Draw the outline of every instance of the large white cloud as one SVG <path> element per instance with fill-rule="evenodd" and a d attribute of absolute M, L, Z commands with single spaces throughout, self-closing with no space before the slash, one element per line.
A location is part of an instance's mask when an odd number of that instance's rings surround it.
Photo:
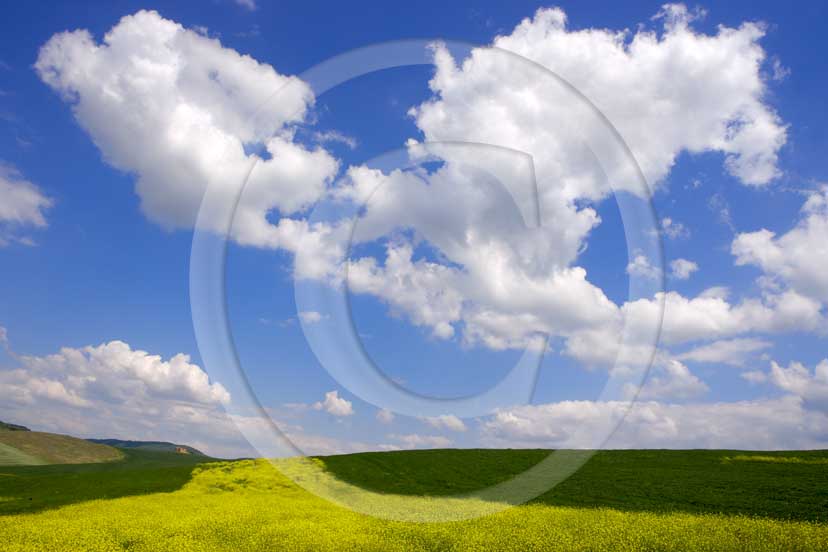
<path fill-rule="evenodd" d="M 462 335 L 463 340 L 497 349 L 525 347 L 538 331 L 566 337 L 565 350 L 580 358 L 603 356 L 605 364 L 614 360 L 625 318 L 634 332 L 657 321 L 659 300 L 644 300 L 618 308 L 575 265 L 590 232 L 601 221 L 588 201 L 601 201 L 613 187 L 641 194 L 625 161 L 608 150 L 607 127 L 564 86 L 537 68 L 490 48 L 475 48 L 467 59 L 455 60 L 447 48 L 436 46 L 432 99 L 410 110 L 426 141 L 474 141 L 527 152 L 532 158 L 487 147 L 409 144 L 412 158 L 430 154 L 446 163 L 435 172 L 382 172 L 361 167 L 351 168 L 338 196 L 369 201 L 354 238 L 358 241 L 394 234 L 383 263 L 371 257 L 354 261 L 348 274 L 351 291 L 376 295 L 440 338 Z M 496 47 L 518 53 L 553 70 L 592 100 L 620 131 L 651 183 L 657 184 L 667 176 L 679 154 L 715 151 L 724 154 L 727 169 L 747 185 L 765 185 L 777 175 L 776 156 L 785 139 L 785 127 L 765 100 L 766 84 L 763 78 L 762 26 L 748 23 L 736 28 L 720 27 L 713 36 L 693 30 L 692 17 L 683 6 L 667 6 L 659 16 L 665 21 L 662 31 L 568 30 L 562 10 L 542 10 L 493 42 Z M 813 329 L 822 321 L 818 305 L 794 292 L 730 303 L 723 298 L 685 298 L 675 293 L 667 296 L 665 339 L 671 344 L 758 331 L 781 331 L 792 328 Z M 647 258 L 638 254 L 628 268 L 631 274 L 655 278 L 659 275 Z M 532 176 L 537 178 L 542 228 L 532 228 Z M 676 277 L 687 278 L 696 266 L 683 259 L 674 266 Z M 438 250 L 435 260 L 416 254 L 419 239 Z M 641 341 L 638 356 L 647 357 L 653 345 Z M 393 233 L 412 229 L 414 238 Z"/>
<path fill-rule="evenodd" d="M 728 300 L 729 290 L 715 286 L 694 297 L 685 297 L 676 292 L 659 293 L 655 298 L 632 301 L 622 305 L 620 319 L 625 325 L 601 325 L 574 333 L 565 341 L 563 352 L 587 365 L 598 366 L 646 366 L 653 357 L 656 344 L 649 330 L 661 320 L 660 346 L 668 350 L 690 342 L 696 344 L 696 352 L 689 356 L 677 355 L 676 359 L 697 360 L 720 358 L 722 362 L 734 361 L 738 353 L 746 354 L 744 347 L 749 341 L 735 341 L 728 345 L 714 342 L 751 334 L 772 334 L 790 332 L 821 332 L 825 319 L 822 306 L 819 302 L 790 290 L 780 293 L 766 293 L 762 298 L 747 298 L 735 303 Z M 623 346 L 620 340 L 622 329 L 627 339 Z M 705 341 L 714 350 L 705 350 Z"/>
<path fill-rule="evenodd" d="M 232 399 L 227 391 L 219 382 L 211 382 L 205 372 L 184 354 L 177 354 L 168 359 L 133 348 L 120 340 L 99 345 L 77 348 L 65 347 L 55 354 L 42 356 L 20 355 L 8 350 L 18 366 L 0 367 L 0 419 L 14 419 L 40 430 L 64 433 L 85 437 L 115 437 L 119 438 L 176 441 L 198 446 L 217 454 L 243 454 L 247 449 L 221 407 Z"/>
<path fill-rule="evenodd" d="M 619 426 L 606 446 L 610 448 L 711 448 L 764 449 L 803 449 L 824 448 L 828 442 L 828 415 L 806 409 L 800 397 L 788 396 L 778 399 L 713 403 L 667 404 L 653 401 L 637 403 L 630 409 L 627 403 L 617 402 L 568 401 L 548 404 L 523 406 L 499 412 L 484 424 L 482 429 L 484 442 L 492 446 L 575 448 L 595 446 L 595 439 Z"/>
<path fill-rule="evenodd" d="M 594 29 L 568 30 L 564 11 L 556 8 L 539 10 L 533 18 L 524 20 L 509 34 L 495 38 L 493 45 L 533 60 L 565 79 L 592 101 L 618 129 L 638 161 L 648 181 L 654 184 L 665 178 L 680 152 L 724 152 L 728 170 L 746 184 L 764 185 L 777 175 L 777 152 L 786 140 L 786 130 L 773 110 L 765 102 L 766 83 L 760 70 L 766 55 L 758 42 L 763 35 L 763 26 L 747 22 L 736 28 L 720 26 L 714 36 L 695 31 L 685 7 L 673 4 L 662 12 L 665 22 L 662 32 Z M 568 90 L 549 79 L 540 78 L 535 70 L 488 49 L 480 47 L 458 65 L 445 48 L 437 51 L 437 72 L 430 84 L 437 97 L 413 111 L 418 125 L 429 140 L 473 140 L 516 148 L 532 154 L 541 181 L 565 189 L 568 197 L 600 197 L 607 192 L 606 183 L 595 177 L 577 137 L 591 138 L 603 130 L 586 117 Z M 604 166 L 610 177 L 625 174 L 626 168 Z M 630 187 L 630 183 L 619 179 L 613 184 L 620 188 Z"/>
<path fill-rule="evenodd" d="M 828 359 L 824 359 L 815 366 L 812 374 L 801 362 L 791 362 L 786 368 L 773 361 L 771 362 L 770 381 L 779 388 L 797 395 L 805 400 L 807 404 L 828 412 Z"/>
<path fill-rule="evenodd" d="M 273 427 L 266 418 L 256 415 L 228 414 L 223 409 L 232 399 L 220 382 L 211 382 L 205 372 L 182 353 L 167 359 L 133 348 L 121 341 L 79 348 L 64 347 L 58 353 L 42 356 L 19 355 L 8 347 L 5 328 L 0 327 L 0 342 L 18 366 L 0 367 L 0 419 L 17 421 L 37 430 L 71 434 L 76 436 L 169 441 L 191 445 L 209 454 L 222 457 L 262 456 L 281 456 L 293 453 L 274 432 Z M 343 437 L 332 437 L 313 432 L 298 424 L 284 413 L 269 409 L 269 413 L 289 439 L 306 454 L 333 454 L 379 449 L 379 445 Z M 351 404 L 333 392 L 326 395 L 326 408 L 339 415 L 352 412 Z M 243 435 L 256 437 L 253 441 L 267 448 L 255 450 Z"/>
<path fill-rule="evenodd" d="M 233 230 L 234 237 L 243 244 L 286 248 L 294 242 L 282 233 L 296 228 L 270 224 L 266 215 L 276 209 L 283 215 L 293 213 L 319 198 L 339 165 L 324 149 L 309 149 L 293 141 L 290 125 L 302 122 L 314 99 L 309 87 L 296 78 L 278 74 L 273 68 L 222 46 L 219 41 L 189 30 L 149 10 L 124 17 L 98 44 L 86 30 L 56 34 L 41 49 L 35 67 L 41 78 L 69 102 L 80 125 L 87 131 L 110 164 L 137 176 L 136 189 L 146 216 L 166 227 L 192 227 L 205 190 L 210 185 L 221 191 L 230 203 L 256 161 Z M 264 161 L 244 149 L 263 142 L 270 158 Z M 217 217 L 207 217 L 208 230 L 221 230 L 210 226 Z"/>
<path fill-rule="evenodd" d="M 121 341 L 114 341 L 96 346 L 88 346 L 80 349 L 65 347 L 55 354 L 44 356 L 19 356 L 23 368 L 2 372 L 6 387 L 14 386 L 17 392 L 13 394 L 26 403 L 41 395 L 43 390 L 49 390 L 46 395 L 80 405 L 90 404 L 97 400 L 141 407 L 144 401 L 162 400 L 179 401 L 201 404 L 218 404 L 230 402 L 230 395 L 220 383 L 211 383 L 206 373 L 198 366 L 191 363 L 188 355 L 178 354 L 166 360 L 141 350 L 133 350 L 128 344 Z"/>
<path fill-rule="evenodd" d="M 691 372 L 687 366 L 675 359 L 658 357 L 639 390 L 635 385 L 627 384 L 627 394 L 630 398 L 635 397 L 639 400 L 684 400 L 696 398 L 706 393 L 709 389 L 707 385 Z"/>
<path fill-rule="evenodd" d="M 583 245 L 580 238 L 598 221 L 593 210 L 587 208 L 575 213 L 564 203 L 559 210 L 561 216 L 549 216 L 550 224 L 538 227 L 532 202 L 534 186 L 526 156 L 493 147 L 467 145 L 437 148 L 436 155 L 447 164 L 434 171 L 393 171 L 386 173 L 361 167 L 351 168 L 337 195 L 360 201 L 368 200 L 352 238 L 358 243 L 392 235 L 383 264 L 371 256 L 358 259 L 349 266 L 348 282 L 352 291 L 372 294 L 387 300 L 395 309 L 408 314 L 414 323 L 429 327 L 435 335 L 445 338 L 454 336 L 459 325 L 464 325 L 464 339 L 499 348 L 524 346 L 528 336 L 545 328 L 574 328 L 598 319 L 616 316 L 616 309 L 600 290 L 587 281 L 585 270 L 568 266 Z M 448 152 L 497 160 L 501 168 L 510 167 L 508 178 L 500 178 L 487 171 L 444 155 Z M 513 324 L 511 337 L 493 330 L 493 324 L 522 317 L 521 324 Z M 436 254 L 425 257 L 416 247 L 425 242 Z M 418 146 L 412 146 L 413 156 L 420 155 Z M 410 239 L 404 232 L 414 233 Z"/>
<path fill-rule="evenodd" d="M 720 340 L 693 348 L 675 356 L 679 359 L 705 363 L 721 363 L 736 366 L 742 366 L 750 355 L 771 347 L 772 343 L 766 340 L 754 338 L 738 338 L 726 340 Z"/>
<path fill-rule="evenodd" d="M 438 148 L 438 158 L 447 163 L 435 171 L 392 171 L 387 173 L 362 167 L 351 168 L 337 196 L 367 203 L 352 237 L 357 244 L 388 236 L 384 258 L 363 257 L 352 260 L 347 270 L 350 291 L 375 295 L 439 338 L 450 338 L 461 333 L 463 341 L 496 349 L 525 347 L 538 332 L 565 333 L 602 323 L 611 324 L 618 320 L 618 309 L 600 289 L 589 283 L 585 269 L 568 265 L 583 246 L 581 238 L 598 220 L 592 208 L 574 212 L 566 203 L 559 205 L 559 216 L 550 216 L 551 224 L 538 228 L 531 202 L 534 186 L 526 157 L 501 149 L 482 146 L 467 145 Z M 443 155 L 450 150 L 497 160 L 501 169 L 510 167 L 509 177 L 501 180 L 487 171 Z M 420 155 L 418 144 L 410 147 L 414 158 Z"/>
<path fill-rule="evenodd" d="M 825 268 L 828 263 L 828 185 L 823 187 L 809 195 L 802 208 L 801 218 L 791 230 L 779 236 L 767 229 L 736 235 L 731 247 L 737 265 L 753 265 L 761 268 L 770 279 L 765 281 L 765 285 L 784 285 L 824 303 L 828 303 L 828 272 Z"/>
<path fill-rule="evenodd" d="M 30 238 L 19 234 L 19 229 L 31 227 L 42 228 L 47 226 L 45 211 L 53 206 L 53 200 L 45 195 L 36 185 L 23 178 L 19 171 L 13 166 L 0 162 L 0 247 L 14 241 L 26 244 L 32 243 Z"/>
<path fill-rule="evenodd" d="M 820 328 L 824 320 L 820 303 L 793 291 L 781 293 L 769 293 L 761 298 L 748 298 L 736 303 L 731 303 L 718 287 L 710 292 L 687 298 L 675 292 L 668 292 L 664 295 L 665 307 L 661 338 L 663 343 L 671 345 L 700 340 L 717 339 L 754 332 L 814 331 Z M 647 327 L 647 322 L 659 316 L 660 306 L 657 300 L 642 299 L 624 304 L 623 311 L 633 334 L 637 332 L 636 328 L 640 323 Z"/>

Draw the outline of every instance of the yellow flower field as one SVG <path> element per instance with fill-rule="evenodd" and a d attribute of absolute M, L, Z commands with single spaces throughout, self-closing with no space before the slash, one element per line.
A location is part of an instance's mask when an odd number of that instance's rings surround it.
<path fill-rule="evenodd" d="M 814 522 L 706 514 L 634 512 L 602 508 L 579 508 L 534 504 L 511 508 L 494 515 L 466 521 L 442 523 L 415 523 L 388 521 L 362 515 L 334 505 L 296 486 L 264 459 L 206 464 L 194 468 L 191 480 L 176 491 L 83 502 L 37 512 L 0 516 L 0 549 L 6 551 L 225 550 L 649 550 L 828 550 L 828 526 Z"/>

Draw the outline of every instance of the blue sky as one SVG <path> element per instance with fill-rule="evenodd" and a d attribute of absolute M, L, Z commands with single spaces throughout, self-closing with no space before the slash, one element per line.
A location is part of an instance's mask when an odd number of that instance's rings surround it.
<path fill-rule="evenodd" d="M 238 391 L 211 371 L 196 344 L 188 292 L 194 211 L 205 178 L 199 160 L 216 155 L 207 132 L 185 128 L 181 152 L 152 143 L 174 127 L 154 110 L 191 103 L 215 126 L 244 145 L 267 142 L 266 136 L 247 136 L 251 105 L 272 93 L 268 65 L 280 76 L 296 76 L 332 56 L 372 44 L 420 37 L 489 46 L 498 34 L 509 38 L 504 45 L 557 72 L 585 94 L 619 130 L 655 191 L 651 200 L 660 219 L 667 277 L 669 329 L 641 398 L 660 423 L 648 427 L 644 411 L 634 414 L 616 446 L 815 447 L 828 440 L 828 369 L 824 323 L 828 284 L 812 267 L 828 257 L 823 232 L 827 227 L 825 150 L 825 6 L 738 2 L 663 12 L 659 3 L 562 3 L 548 20 L 535 13 L 547 4 L 524 2 L 343 5 L 217 1 L 208 3 L 99 3 L 85 9 L 59 3 L 22 5 L 0 24 L 0 142 L 6 210 L 0 210 L 0 323 L 8 333 L 0 418 L 42 429 L 94 436 L 188 440 L 219 454 L 242 454 L 250 450 L 220 414 L 225 407 L 255 427 L 255 414 L 233 405 Z M 435 66 L 400 67 L 359 77 L 313 99 L 285 98 L 306 110 L 304 117 L 282 120 L 281 105 L 268 107 L 280 144 L 303 158 L 288 190 L 275 179 L 261 223 L 231 237 L 227 258 L 226 306 L 240 361 L 259 400 L 304 450 L 326 452 L 417 446 L 578 446 L 564 436 L 592 408 L 611 418 L 619 406 L 595 404 L 611 369 L 592 344 L 575 353 L 578 339 L 612 340 L 602 321 L 623 311 L 635 252 L 627 251 L 618 205 L 600 182 L 587 184 L 561 204 L 570 231 L 589 207 L 602 221 L 580 234 L 578 254 L 553 251 L 538 263 L 564 273 L 576 265 L 612 305 L 577 303 L 572 313 L 541 311 L 546 276 L 517 272 L 508 298 L 485 294 L 493 267 L 455 285 L 446 281 L 392 287 L 401 274 L 372 274 L 350 298 L 354 322 L 366 352 L 385 375 L 415 393 L 445 398 L 480 393 L 507 375 L 534 331 L 553 335 L 531 402 L 456 423 L 397 416 L 391 422 L 377 420 L 378 407 L 362 400 L 325 371 L 305 339 L 294 299 L 293 248 L 273 230 L 281 217 L 302 222 L 325 191 L 296 209 L 287 208 L 316 185 L 328 191 L 359 184 L 359 177 L 345 172 L 413 139 L 502 137 L 508 146 L 533 152 L 542 190 L 580 174 L 564 147 L 551 154 L 556 124 L 600 141 L 590 124 L 560 111 L 526 117 L 526 102 L 506 103 L 497 86 L 520 88 L 507 66 L 492 58 L 491 83 L 481 69 L 470 68 L 429 87 Z M 159 55 L 176 53 L 193 66 L 205 55 L 234 75 L 237 94 L 201 101 L 182 75 L 146 88 L 128 83 L 136 74 L 130 60 L 159 54 L 126 37 L 115 54 L 86 67 L 106 33 L 140 10 L 157 10 L 134 24 L 149 35 L 176 21 L 180 40 Z M 358 252 L 387 268 L 386 250 L 410 241 L 423 270 L 439 265 L 475 272 L 456 259 L 473 259 L 471 249 L 452 253 L 411 237 L 451 234 L 428 216 L 446 201 L 433 192 L 433 204 L 409 209 L 415 227 L 386 233 Z M 603 36 L 627 29 L 617 48 L 632 61 L 616 75 L 588 28 Z M 461 314 L 432 313 L 428 294 L 448 290 L 463 298 Z M 444 156 L 424 177 L 434 189 L 442 179 L 459 186 L 449 168 L 462 166 L 459 157 Z M 92 43 L 73 35 L 51 53 L 41 50 L 58 32 L 88 29 Z M 655 33 L 651 56 L 638 55 L 629 45 L 649 32 Z M 684 279 L 671 275 L 670 263 L 680 258 L 696 264 Z M 689 420 L 723 420 L 721 431 L 706 433 Z M 588 318 L 579 330 L 555 326 L 569 316 Z M 413 185 L 385 172 L 385 187 L 401 190 Z M 483 169 L 511 172 L 480 153 Z M 561 98 L 539 88 L 534 100 L 552 103 Z M 524 19 L 537 34 L 521 37 L 515 29 Z M 261 64 L 256 70 L 235 58 L 235 51 Z M 123 341 L 127 350 L 86 349 Z M 404 204 L 376 217 L 407 215 Z M 538 297 L 522 292 L 530 281 L 538 284 Z M 186 366 L 168 360 L 181 353 L 191 357 Z M 139 412 L 149 412 L 143 425 L 129 421 Z M 15 208 L 23 188 L 34 195 Z M 546 290 L 564 297 L 587 291 Z M 423 115 L 428 104 L 446 117 Z M 329 324 L 327 312 L 308 326 Z M 223 401 L 218 385 L 229 388 L 231 399 Z M 745 22 L 761 22 L 754 37 Z M 199 380 L 202 368 L 212 377 L 210 384 Z M 242 205 L 255 217 L 260 204 Z M 318 176 L 327 161 L 337 168 Z M 484 105 L 500 105 L 495 118 Z M 231 169 L 216 162 L 215 175 Z M 610 181 L 621 176 L 605 166 Z M 461 186 L 480 186 L 477 176 Z M 565 28 L 554 22 L 565 12 Z"/>

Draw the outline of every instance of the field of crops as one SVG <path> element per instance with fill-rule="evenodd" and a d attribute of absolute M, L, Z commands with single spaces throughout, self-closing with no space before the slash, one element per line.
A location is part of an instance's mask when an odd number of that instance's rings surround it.
<path fill-rule="evenodd" d="M 126 450 L 127 460 L 108 464 L 13 467 L 0 467 L 0 550 L 557 550 L 828 550 L 828 452 L 754 453 L 727 451 L 609 451 L 597 453 L 578 473 L 532 503 L 478 519 L 444 523 L 413 523 L 378 519 L 350 511 L 306 492 L 264 460 L 204 463 L 186 455 Z M 447 450 L 353 455 L 318 459 L 331 476 L 368 489 L 426 501 L 491 485 L 540 461 L 547 451 Z"/>

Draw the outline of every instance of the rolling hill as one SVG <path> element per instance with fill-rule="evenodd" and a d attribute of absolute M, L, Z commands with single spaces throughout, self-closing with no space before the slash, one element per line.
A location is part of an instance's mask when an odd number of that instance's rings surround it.
<path fill-rule="evenodd" d="M 198 456 L 206 456 L 204 453 L 193 447 L 162 441 L 140 441 L 113 439 L 88 439 L 89 442 L 111 446 L 126 449 L 135 449 L 166 452 L 190 454 Z"/>
<path fill-rule="evenodd" d="M 55 464 L 79 464 L 113 462 L 124 458 L 123 449 L 168 453 L 175 453 L 179 455 L 210 459 L 207 455 L 193 447 L 162 441 L 138 441 L 114 439 L 82 439 L 66 435 L 32 431 L 24 426 L 0 421 L 0 466 L 31 466 Z"/>
<path fill-rule="evenodd" d="M 25 430 L 0 429 L 0 465 L 78 464 L 108 462 L 119 460 L 123 457 L 123 453 L 116 448 L 108 445 L 92 443 L 85 440 L 65 435 Z"/>
<path fill-rule="evenodd" d="M 27 427 L 20 425 L 9 423 L 4 422 L 0 421 L 0 430 L 17 431 L 31 431 Z"/>

